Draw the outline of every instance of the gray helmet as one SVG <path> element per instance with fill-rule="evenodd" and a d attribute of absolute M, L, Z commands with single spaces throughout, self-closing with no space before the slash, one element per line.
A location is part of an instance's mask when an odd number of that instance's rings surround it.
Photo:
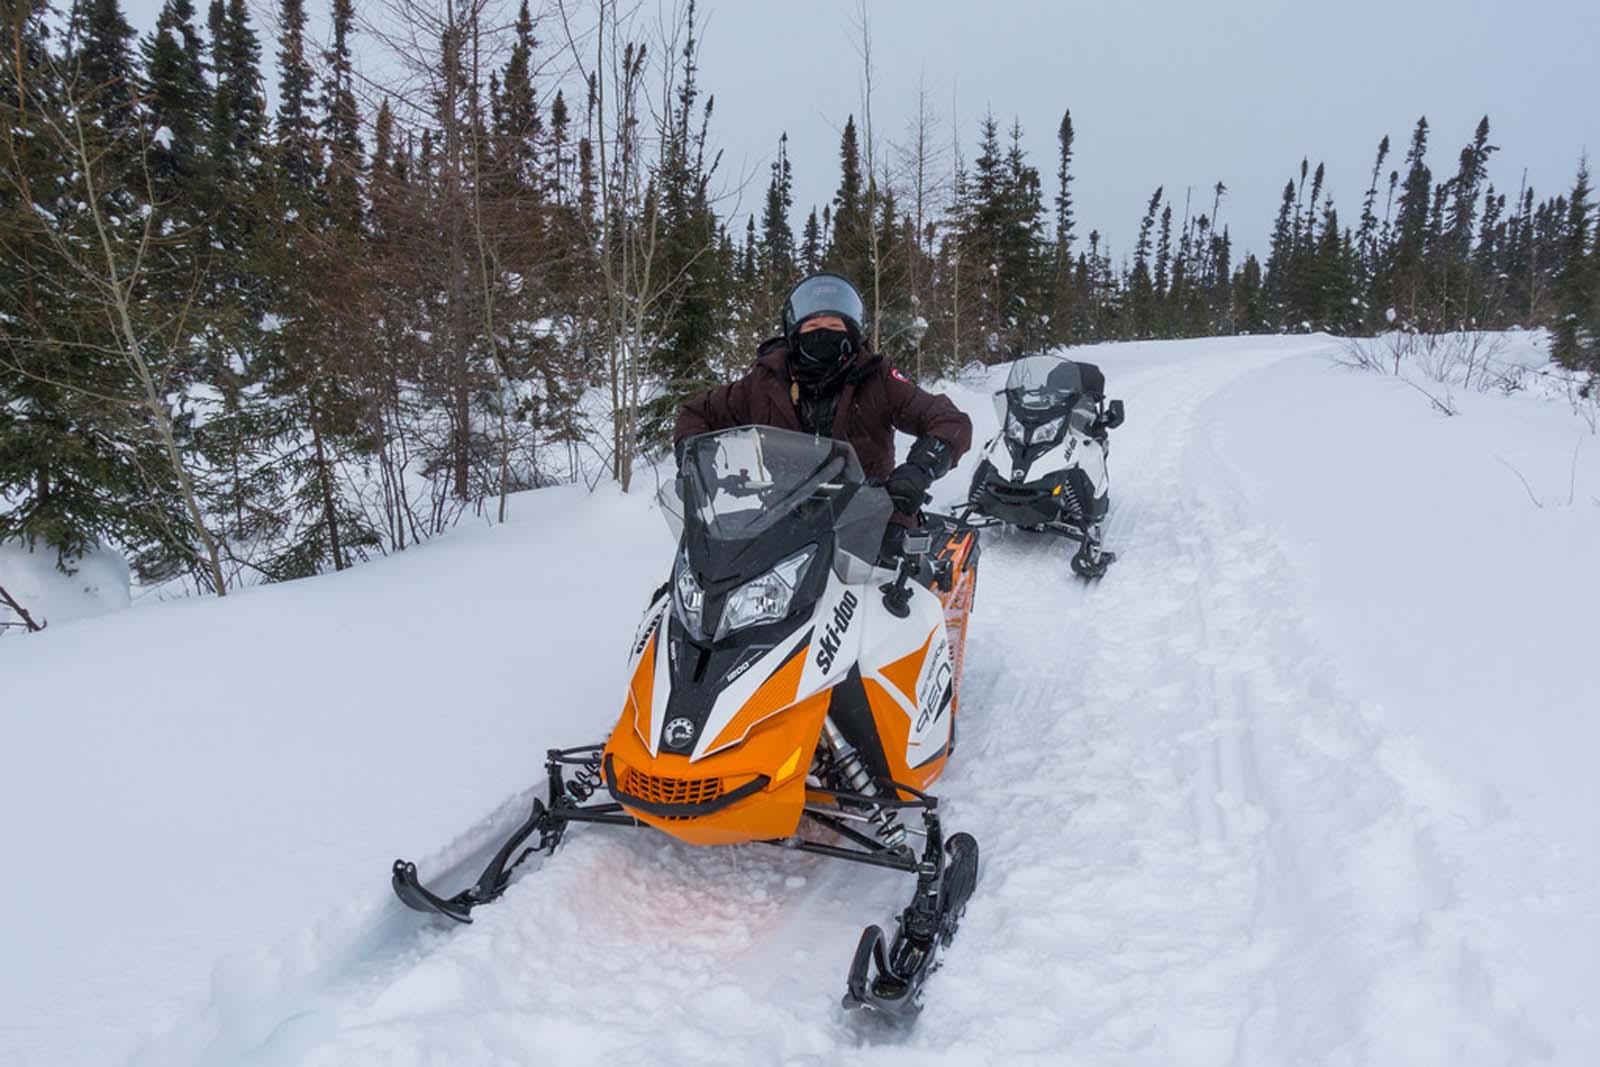
<path fill-rule="evenodd" d="M 859 344 L 865 333 L 866 313 L 861 296 L 848 280 L 836 273 L 822 272 L 807 276 L 790 291 L 783 308 L 782 332 L 793 348 L 801 324 L 810 319 L 824 315 L 833 315 L 843 319 L 853 342 Z"/>

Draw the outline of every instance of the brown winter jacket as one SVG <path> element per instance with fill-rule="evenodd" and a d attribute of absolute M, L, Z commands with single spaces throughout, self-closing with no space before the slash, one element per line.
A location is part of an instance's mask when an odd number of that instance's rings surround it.
<path fill-rule="evenodd" d="M 869 480 L 882 483 L 895 467 L 894 431 L 937 438 L 950 445 L 952 465 L 971 446 L 971 420 L 946 396 L 930 393 L 913 384 L 886 359 L 864 352 L 859 353 L 839 395 L 832 437 L 851 443 Z M 692 435 L 746 425 L 763 425 L 799 431 L 803 429 L 791 388 L 787 362 L 788 348 L 781 337 L 762 344 L 758 357 L 744 377 L 730 384 L 718 386 L 680 407 L 674 435 L 675 442 Z"/>

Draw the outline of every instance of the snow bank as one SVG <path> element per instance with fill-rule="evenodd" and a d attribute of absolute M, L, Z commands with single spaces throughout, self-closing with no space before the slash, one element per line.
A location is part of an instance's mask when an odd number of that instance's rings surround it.
<path fill-rule="evenodd" d="M 645 499 L 556 488 L 518 496 L 506 527 L 461 529 L 437 543 L 335 575 L 210 598 L 159 603 L 0 643 L 0 798 L 1 914 L 8 916 L 0 967 L 0 1061 L 54 1067 L 112 1064 L 146 1033 L 168 1027 L 195 1005 L 235 1012 L 328 959 L 389 907 L 386 869 L 398 854 L 426 857 L 483 822 L 501 799 L 519 795 L 538 773 L 544 749 L 614 713 L 618 672 L 640 608 L 670 555 L 669 537 Z"/>
<path fill-rule="evenodd" d="M 100 548 L 68 566 L 70 573 L 63 573 L 57 566 L 55 553 L 47 549 L 30 550 L 19 542 L 0 543 L 0 584 L 39 624 L 58 625 L 129 607 L 130 601 L 130 575 L 127 563 L 120 555 L 108 549 Z M 19 617 L 0 604 L 0 622 L 20 622 Z"/>

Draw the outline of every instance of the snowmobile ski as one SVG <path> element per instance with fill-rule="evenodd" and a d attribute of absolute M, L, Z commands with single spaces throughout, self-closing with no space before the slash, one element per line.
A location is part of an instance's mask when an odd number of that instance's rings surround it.
<path fill-rule="evenodd" d="M 847 1010 L 865 1010 L 895 1021 L 910 1021 L 921 1011 L 920 993 L 928 977 L 937 966 L 939 950 L 954 938 L 960 919 L 977 883 L 978 851 L 977 841 L 967 833 L 954 834 L 940 855 L 936 832 L 929 835 L 928 851 L 934 854 L 931 866 L 925 858 L 912 901 L 899 916 L 893 941 L 888 941 L 882 929 L 874 924 L 864 930 L 852 961 L 842 1005 Z"/>
<path fill-rule="evenodd" d="M 1104 576 L 1111 563 L 1116 561 L 1116 553 L 1103 550 L 1098 524 L 1079 533 L 1080 548 L 1073 556 L 1070 563 L 1073 572 L 1080 577 L 1090 580 L 1098 579 Z"/>
<path fill-rule="evenodd" d="M 600 745 L 549 751 L 546 764 L 549 777 L 549 803 L 534 798 L 529 816 L 505 840 L 472 886 L 446 899 L 421 884 L 415 863 L 400 858 L 393 863 L 391 883 L 396 896 L 408 907 L 419 912 L 437 914 L 462 923 L 470 923 L 472 909 L 501 897 L 517 868 L 535 853 L 553 854 L 570 821 L 608 822 L 635 826 L 635 820 L 623 814 L 620 805 L 606 804 L 584 807 L 579 804 L 594 792 Z M 563 767 L 578 768 L 570 782 L 563 773 Z M 525 844 L 537 833 L 537 843 Z"/>

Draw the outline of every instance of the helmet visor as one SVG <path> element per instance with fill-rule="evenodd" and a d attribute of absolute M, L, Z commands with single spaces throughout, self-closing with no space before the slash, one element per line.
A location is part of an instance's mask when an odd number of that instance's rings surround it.
<path fill-rule="evenodd" d="M 786 333 L 792 335 L 803 322 L 818 315 L 831 314 L 843 318 L 849 327 L 859 332 L 865 319 L 865 309 L 860 295 L 848 281 L 838 275 L 818 274 L 803 280 L 790 294 L 784 309 Z"/>

